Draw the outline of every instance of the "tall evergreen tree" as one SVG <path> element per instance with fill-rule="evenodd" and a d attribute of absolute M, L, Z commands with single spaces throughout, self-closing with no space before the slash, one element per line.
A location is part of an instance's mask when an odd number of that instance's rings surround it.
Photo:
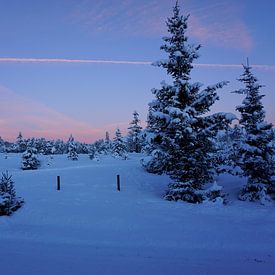
<path fill-rule="evenodd" d="M 133 119 L 130 123 L 127 141 L 128 143 L 129 151 L 138 153 L 141 152 L 142 140 L 141 134 L 142 128 L 139 124 L 140 124 L 140 122 L 139 115 L 137 111 L 134 111 L 133 114 Z"/>
<path fill-rule="evenodd" d="M 258 80 L 251 71 L 252 68 L 247 64 L 242 67 L 244 67 L 244 71 L 239 80 L 245 87 L 234 92 L 236 93 L 246 95 L 241 105 L 236 108 L 241 114 L 240 124 L 244 131 L 244 137 L 238 149 L 239 157 L 237 163 L 242 170 L 244 176 L 248 177 L 247 183 L 241 192 L 240 197 L 241 200 L 252 200 L 250 201 L 260 200 L 263 204 L 269 199 L 268 192 L 272 186 L 272 175 L 274 175 L 275 166 L 274 161 L 274 155 L 275 151 L 274 144 L 274 138 L 271 124 L 265 121 L 265 114 L 264 107 L 261 101 L 264 95 L 260 94 L 260 90 L 263 86 L 259 84 Z"/>
<path fill-rule="evenodd" d="M 170 86 L 163 81 L 161 89 L 153 89 L 152 91 L 156 99 L 149 104 L 148 128 L 152 135 L 152 145 L 151 160 L 145 163 L 145 168 L 150 172 L 155 172 L 159 173 L 166 172 L 170 175 L 174 182 L 170 185 L 165 198 L 169 200 L 176 200 L 180 199 L 192 202 L 196 202 L 204 200 L 200 189 L 207 183 L 213 182 L 215 167 L 215 161 L 213 161 L 214 146 L 213 140 L 218 130 L 225 128 L 234 118 L 233 114 L 219 113 L 207 116 L 207 113 L 212 105 L 218 100 L 217 89 L 222 88 L 228 82 L 221 82 L 201 90 L 202 83 L 190 83 L 190 74 L 193 67 L 192 62 L 199 57 L 198 52 L 200 45 L 196 46 L 189 43 L 186 33 L 187 29 L 187 23 L 189 16 L 185 16 L 180 15 L 180 10 L 177 2 L 173 10 L 173 16 L 167 20 L 167 24 L 169 36 L 163 38 L 165 44 L 160 47 L 168 54 L 168 59 L 157 62 L 154 64 L 165 69 L 168 75 L 172 77 L 174 83 Z"/>

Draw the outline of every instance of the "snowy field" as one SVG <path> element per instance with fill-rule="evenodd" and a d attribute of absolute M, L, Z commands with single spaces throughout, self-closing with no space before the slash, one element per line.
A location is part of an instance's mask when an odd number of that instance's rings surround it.
<path fill-rule="evenodd" d="M 99 162 L 91 161 L 87 155 L 81 155 L 79 161 L 68 161 L 65 155 L 55 156 L 52 160 L 48 157 L 43 157 L 42 167 L 35 171 L 20 171 L 20 155 L 12 154 L 6 159 L 0 153 L 0 171 L 8 170 L 13 176 L 18 197 L 22 196 L 27 203 L 10 217 L 0 217 L 0 275 L 21 274 L 136 274 L 275 274 L 275 207 L 237 201 L 237 193 L 243 183 L 240 179 L 224 175 L 217 182 L 230 192 L 229 204 L 225 206 L 205 205 L 193 205 L 185 203 L 164 201 L 161 197 L 169 181 L 169 177 L 149 174 L 144 171 L 139 164 L 141 156 L 133 154 L 128 161 L 118 160 L 108 157 L 102 157 Z M 121 192 L 116 191 L 116 174 L 121 174 Z M 61 191 L 56 191 L 56 178 L 59 174 L 61 178 Z"/>

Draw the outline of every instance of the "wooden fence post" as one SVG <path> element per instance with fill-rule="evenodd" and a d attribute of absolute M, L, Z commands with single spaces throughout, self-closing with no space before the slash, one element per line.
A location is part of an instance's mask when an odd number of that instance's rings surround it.
<path fill-rule="evenodd" d="M 57 190 L 60 190 L 60 176 L 57 176 Z"/>
<path fill-rule="evenodd" d="M 117 175 L 117 190 L 120 191 L 120 175 Z"/>

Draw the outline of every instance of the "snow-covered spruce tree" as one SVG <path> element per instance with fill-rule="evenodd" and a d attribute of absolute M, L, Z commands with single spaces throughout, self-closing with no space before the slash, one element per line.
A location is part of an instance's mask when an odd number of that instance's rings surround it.
<path fill-rule="evenodd" d="M 68 151 L 67 158 L 71 160 L 78 160 L 77 145 L 75 141 L 74 140 L 73 136 L 71 135 L 68 141 L 67 147 L 68 145 Z"/>
<path fill-rule="evenodd" d="M 142 127 L 139 125 L 140 123 L 139 115 L 137 111 L 134 111 L 133 114 L 133 119 L 131 123 L 130 121 L 130 127 L 129 125 L 128 130 L 129 130 L 127 140 L 129 151 L 132 152 L 140 153 L 141 152 L 142 144 L 142 136 L 141 138 Z"/>
<path fill-rule="evenodd" d="M 112 155 L 117 158 L 127 159 L 127 147 L 125 142 L 122 136 L 120 129 L 116 129 L 115 136 L 113 140 L 112 147 Z"/>
<path fill-rule="evenodd" d="M 111 142 L 108 130 L 105 134 L 105 138 L 104 142 L 105 152 L 106 155 L 110 154 L 111 148 Z"/>
<path fill-rule="evenodd" d="M 2 153 L 6 151 L 5 144 L 5 142 L 1 137 L 0 135 L 0 153 Z"/>
<path fill-rule="evenodd" d="M 36 149 L 32 147 L 28 147 L 26 151 L 23 153 L 22 158 L 22 164 L 21 168 L 24 170 L 33 170 L 37 169 L 40 165 L 40 162 L 37 157 L 37 151 Z"/>
<path fill-rule="evenodd" d="M 25 151 L 27 147 L 27 144 L 25 140 L 24 140 L 21 132 L 20 131 L 16 139 L 15 148 L 15 152 L 20 153 L 26 152 Z"/>
<path fill-rule="evenodd" d="M 212 105 L 218 100 L 217 89 L 222 88 L 228 82 L 221 82 L 201 90 L 202 83 L 190 83 L 190 73 L 192 69 L 193 60 L 198 58 L 198 51 L 201 45 L 195 46 L 188 43 L 188 37 L 186 36 L 188 16 L 181 16 L 178 2 L 173 10 L 173 16 L 168 18 L 167 25 L 170 36 L 162 38 L 165 43 L 161 47 L 168 55 L 168 59 L 162 61 L 156 62 L 156 65 L 162 67 L 167 70 L 168 75 L 172 77 L 174 83 L 170 86 L 163 81 L 161 89 L 153 89 L 152 91 L 156 99 L 149 104 L 148 129 L 152 134 L 152 145 L 151 160 L 144 162 L 145 167 L 149 172 L 160 173 L 165 172 L 169 174 L 174 181 L 169 185 L 169 189 L 164 197 L 169 200 L 182 200 L 190 202 L 200 202 L 206 199 L 202 189 L 204 184 L 213 182 L 215 173 L 215 161 L 213 161 L 214 147 L 214 138 L 218 130 L 227 128 L 230 122 L 235 118 L 233 114 L 219 113 L 211 115 L 206 115 Z"/>
<path fill-rule="evenodd" d="M 249 177 L 248 178 L 246 186 L 243 188 L 239 197 L 242 200 L 247 200 L 254 201 L 258 200 L 263 204 L 270 200 L 268 193 L 272 186 L 272 177 L 275 168 L 274 161 L 274 152 L 275 152 L 272 129 L 272 124 L 266 122 L 264 107 L 261 101 L 264 95 L 260 94 L 260 88 L 263 86 L 258 83 L 258 79 L 251 73 L 251 68 L 248 64 L 243 66 L 244 67 L 244 71 L 239 80 L 245 87 L 234 92 L 236 93 L 245 95 L 242 105 L 235 107 L 241 113 L 240 125 L 244 131 L 244 135 L 241 141 L 238 149 L 239 155 L 238 154 L 237 165 L 243 170 L 243 176 Z"/>
<path fill-rule="evenodd" d="M 23 205 L 24 201 L 21 197 L 16 197 L 16 192 L 14 187 L 14 183 L 12 180 L 12 176 L 8 174 L 8 170 L 6 173 L 2 173 L 2 177 L 0 181 L 0 216 L 3 215 L 10 215 L 19 208 Z"/>
<path fill-rule="evenodd" d="M 235 176 L 237 175 L 241 175 L 242 171 L 236 164 L 236 160 L 238 159 L 239 151 L 239 145 L 243 135 L 243 130 L 238 126 L 240 125 L 235 125 L 233 128 L 229 127 L 227 129 L 219 131 L 217 134 L 215 142 L 215 151 L 214 157 L 217 164 L 217 173 L 220 174 L 224 173 L 228 173 Z"/>

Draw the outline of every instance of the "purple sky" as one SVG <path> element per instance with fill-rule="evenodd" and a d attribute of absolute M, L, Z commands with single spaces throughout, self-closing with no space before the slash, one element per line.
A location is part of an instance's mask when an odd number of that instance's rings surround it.
<path fill-rule="evenodd" d="M 24 137 L 68 138 L 71 133 L 79 140 L 89 142 L 104 136 L 105 131 L 109 131 L 112 136 L 116 127 L 120 127 L 125 132 L 134 110 L 139 112 L 144 126 L 149 103 L 152 98 L 151 89 L 159 87 L 162 80 L 167 79 L 164 71 L 148 64 L 162 58 L 163 54 L 159 49 L 162 42 L 160 38 L 166 34 L 165 20 L 171 13 L 175 1 L 153 0 L 106 0 L 102 1 L 82 0 L 57 0 L 53 1 L 35 0 L 1 1 L 0 18 L 0 136 L 6 139 L 14 140 L 20 130 Z M 274 52 L 275 36 L 274 30 L 275 22 L 274 13 L 275 1 L 232 0 L 228 1 L 202 0 L 179 0 L 183 14 L 190 13 L 189 28 L 190 41 L 202 44 L 201 57 L 195 62 L 201 64 L 195 67 L 192 74 L 194 82 L 198 81 L 207 85 L 228 79 L 231 83 L 220 92 L 221 99 L 212 110 L 235 112 L 235 106 L 241 103 L 242 97 L 229 92 L 240 87 L 241 83 L 236 80 L 242 72 L 240 65 L 249 57 L 251 64 L 263 66 L 255 66 L 254 73 L 265 86 L 262 91 L 266 94 L 264 102 L 266 108 L 267 120 L 275 124 L 275 56 Z"/>

